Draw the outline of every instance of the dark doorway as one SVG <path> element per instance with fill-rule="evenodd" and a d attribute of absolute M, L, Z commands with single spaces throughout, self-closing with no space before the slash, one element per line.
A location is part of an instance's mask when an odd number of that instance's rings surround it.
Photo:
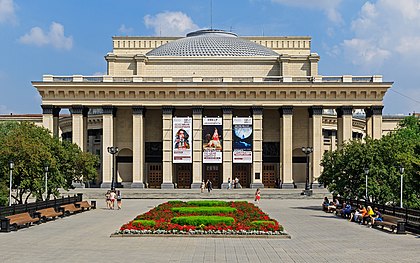
<path fill-rule="evenodd" d="M 263 168 L 262 183 L 264 184 L 264 188 L 275 188 L 276 186 L 276 176 L 277 172 L 276 170 L 277 164 L 273 163 L 275 164 L 263 164 Z"/>
<path fill-rule="evenodd" d="M 176 173 L 177 183 L 177 187 L 180 188 L 191 188 L 192 178 L 192 165 L 190 164 L 175 164 Z"/>
<path fill-rule="evenodd" d="M 239 179 L 239 184 L 244 188 L 250 188 L 251 164 L 233 164 L 233 176 L 232 180 L 236 180 L 234 179 L 237 178 Z"/>
<path fill-rule="evenodd" d="M 148 170 L 147 177 L 148 175 L 148 187 L 151 188 L 160 188 L 163 181 L 162 163 L 149 163 L 147 164 Z"/>
<path fill-rule="evenodd" d="M 204 164 L 204 180 L 206 183 L 208 179 L 212 182 L 213 188 L 220 188 L 222 180 L 221 178 L 222 176 L 221 169 L 221 165 L 219 164 Z"/>

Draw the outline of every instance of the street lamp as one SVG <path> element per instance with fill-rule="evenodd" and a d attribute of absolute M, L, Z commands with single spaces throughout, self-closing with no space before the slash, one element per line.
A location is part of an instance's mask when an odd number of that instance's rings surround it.
<path fill-rule="evenodd" d="M 47 184 L 48 178 L 49 166 L 47 165 L 46 164 L 44 168 L 45 174 L 45 201 L 46 201 L 48 197 L 48 193 L 47 191 L 48 189 Z"/>
<path fill-rule="evenodd" d="M 111 190 L 115 190 L 115 175 L 114 171 L 115 159 L 115 154 L 117 154 L 119 150 L 118 147 L 110 146 L 112 147 L 108 147 L 107 150 L 112 156 L 112 175 Z"/>
<path fill-rule="evenodd" d="M 310 155 L 313 151 L 313 147 L 302 147 L 302 151 L 306 156 L 306 177 L 305 192 L 309 191 L 310 190 L 309 177 L 309 153 Z"/>
<path fill-rule="evenodd" d="M 365 167 L 364 169 L 365 175 L 365 197 L 367 201 L 368 198 L 368 180 L 369 168 Z"/>
<path fill-rule="evenodd" d="M 11 194 L 12 192 L 12 178 L 14 166 L 14 163 L 11 159 L 9 162 L 9 171 L 10 175 L 9 180 L 9 206 L 11 206 L 12 202 Z"/>
<path fill-rule="evenodd" d="M 400 177 L 400 208 L 403 208 L 403 179 L 404 167 L 402 166 L 399 167 Z"/>

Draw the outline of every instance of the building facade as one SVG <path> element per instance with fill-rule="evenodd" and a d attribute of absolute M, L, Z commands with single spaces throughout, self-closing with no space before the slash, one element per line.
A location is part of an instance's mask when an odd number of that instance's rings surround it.
<path fill-rule="evenodd" d="M 314 148 L 310 158 L 311 182 L 316 183 L 321 171 L 320 161 L 325 150 L 324 137 L 330 138 L 332 147 L 340 147 L 343 142 L 366 135 L 379 139 L 382 134 L 382 120 L 383 98 L 392 83 L 383 81 L 381 76 L 323 76 L 318 73 L 319 56 L 310 49 L 311 41 L 310 37 L 251 37 L 241 38 L 232 33 L 218 30 L 200 30 L 182 38 L 156 37 L 113 37 L 113 51 L 105 56 L 107 63 L 107 76 L 63 76 L 43 75 L 43 81 L 32 81 L 42 97 L 43 123 L 57 137 L 60 132 L 60 110 L 67 107 L 71 113 L 71 139 L 85 151 L 95 143 L 95 139 L 101 142 L 99 152 L 102 162 L 102 176 L 99 180 L 101 187 L 110 187 L 112 179 L 112 155 L 106 150 L 110 145 L 120 148 L 116 161 L 117 178 L 125 187 L 198 188 L 202 180 L 210 179 L 215 187 L 224 187 L 229 179 L 238 178 L 244 187 L 272 187 L 276 181 L 280 181 L 285 189 L 305 182 L 306 157 L 300 148 L 309 146 Z M 366 118 L 362 124 L 353 119 L 354 110 L 364 110 Z M 88 120 L 91 126 L 99 113 L 97 128 L 88 128 Z M 335 119 L 335 128 L 328 129 L 328 119 Z M 327 116 L 329 111 L 335 114 L 332 118 Z"/>

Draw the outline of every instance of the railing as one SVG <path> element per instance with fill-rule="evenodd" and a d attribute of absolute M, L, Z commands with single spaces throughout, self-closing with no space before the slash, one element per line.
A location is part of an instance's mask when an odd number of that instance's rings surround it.
<path fill-rule="evenodd" d="M 352 207 L 356 207 L 360 204 L 366 206 L 364 207 L 371 206 L 373 210 L 376 206 L 381 213 L 388 215 L 391 215 L 405 220 L 405 228 L 410 231 L 416 233 L 420 233 L 420 210 L 405 208 L 400 208 L 400 207 L 384 205 L 370 202 L 366 200 L 357 200 L 340 198 L 340 203 L 344 202 L 351 205 Z"/>
<path fill-rule="evenodd" d="M 181 76 L 175 77 L 137 76 L 84 76 L 80 75 L 66 76 L 43 75 L 43 82 L 116 82 L 120 83 L 139 82 L 281 82 L 288 83 L 292 82 L 307 83 L 361 83 L 382 82 L 382 76 L 378 75 L 370 76 L 353 76 L 349 75 L 339 76 L 258 76 L 254 77 L 246 76 L 239 77 L 235 76 L 230 77 L 210 76 Z"/>
<path fill-rule="evenodd" d="M 57 208 L 62 205 L 78 202 L 82 201 L 84 195 L 80 193 L 73 196 L 69 196 L 56 199 L 56 198 L 49 200 L 23 204 L 16 204 L 9 206 L 0 207 L 0 217 L 3 217 L 16 214 L 27 212 L 31 214 L 38 210 L 51 207 Z"/>

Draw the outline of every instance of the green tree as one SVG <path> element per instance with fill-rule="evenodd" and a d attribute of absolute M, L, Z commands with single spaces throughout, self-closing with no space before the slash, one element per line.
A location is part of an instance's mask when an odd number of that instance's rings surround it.
<path fill-rule="evenodd" d="M 72 187 L 72 182 L 76 180 L 80 180 L 82 176 L 84 181 L 89 180 L 96 175 L 96 168 L 99 162 L 97 157 L 87 153 L 83 153 L 76 145 L 66 142 L 62 142 L 57 138 L 53 138 L 48 130 L 29 122 L 6 122 L 0 124 L 0 142 L 2 146 L 0 153 L 1 176 L 4 182 L 9 182 L 8 169 L 8 164 L 9 160 L 13 160 L 15 165 L 13 172 L 13 188 L 17 191 L 11 197 L 19 203 L 23 203 L 27 201 L 30 196 L 34 196 L 37 200 L 42 200 L 44 196 L 50 197 L 50 195 L 59 196 L 58 188 L 68 189 Z M 45 193 L 45 176 L 44 167 L 49 165 L 48 180 L 48 194 Z"/>

